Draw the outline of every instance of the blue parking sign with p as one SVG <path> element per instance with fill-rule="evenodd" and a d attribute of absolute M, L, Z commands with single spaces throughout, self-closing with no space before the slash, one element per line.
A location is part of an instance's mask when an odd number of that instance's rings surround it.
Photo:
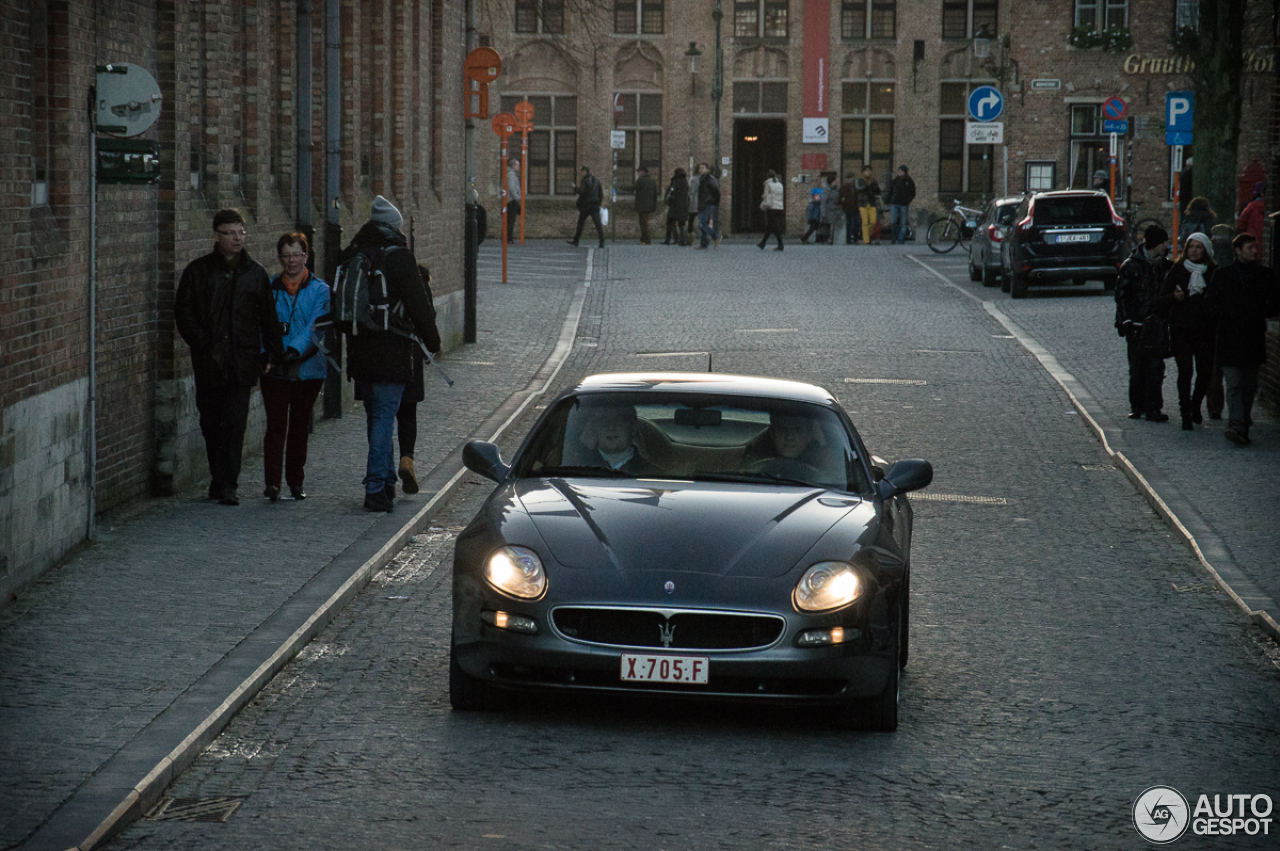
<path fill-rule="evenodd" d="M 1194 103 L 1194 92 L 1190 91 L 1169 92 L 1166 97 L 1166 143 L 1170 145 L 1180 145 L 1191 144 L 1192 140 Z"/>

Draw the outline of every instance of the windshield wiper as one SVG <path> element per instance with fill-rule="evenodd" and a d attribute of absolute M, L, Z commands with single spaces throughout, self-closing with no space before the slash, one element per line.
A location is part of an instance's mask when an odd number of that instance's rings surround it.
<path fill-rule="evenodd" d="M 769 482 L 815 488 L 826 487 L 811 482 L 782 476 L 766 472 L 746 473 L 718 472 L 702 472 L 693 474 L 691 478 L 695 481 L 713 481 L 728 482 L 761 483 Z"/>
<path fill-rule="evenodd" d="M 617 478 L 634 478 L 633 475 L 622 470 L 616 470 L 602 467 L 586 465 L 568 465 L 566 466 L 552 466 L 543 468 L 533 473 L 540 477 L 594 477 Z"/>

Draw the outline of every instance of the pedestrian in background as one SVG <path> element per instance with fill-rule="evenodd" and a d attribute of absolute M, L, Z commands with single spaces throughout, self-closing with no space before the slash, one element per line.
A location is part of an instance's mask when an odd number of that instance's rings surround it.
<path fill-rule="evenodd" d="M 651 244 L 650 225 L 650 216 L 657 208 L 657 186 L 655 180 L 650 176 L 647 168 L 641 166 L 638 170 L 634 190 L 634 203 L 639 222 L 640 238 L 641 244 L 647 245 Z"/>
<path fill-rule="evenodd" d="M 689 206 L 689 187 L 686 172 L 681 168 L 677 168 L 673 174 L 663 202 L 667 205 L 666 232 L 663 245 L 685 245 L 687 241 L 687 225 Z"/>
<path fill-rule="evenodd" d="M 687 247 L 692 245 L 698 233 L 698 195 L 700 179 L 700 173 L 695 172 L 689 181 L 688 214 L 688 237 L 686 243 Z"/>
<path fill-rule="evenodd" d="M 878 222 L 878 207 L 881 191 L 878 183 L 872 176 L 872 167 L 868 164 L 864 164 L 861 175 L 855 183 L 858 199 L 862 230 L 862 239 L 865 244 L 871 244 L 875 231 L 875 226 Z"/>
<path fill-rule="evenodd" d="M 782 184 L 777 178 L 776 172 L 770 169 L 767 174 L 763 189 L 763 195 L 760 207 L 765 213 L 766 226 L 764 235 L 758 246 L 763 251 L 771 235 L 776 236 L 777 244 L 775 251 L 784 251 L 782 236 L 784 217 L 784 188 Z"/>
<path fill-rule="evenodd" d="M 916 194 L 916 188 L 913 180 L 909 174 L 907 165 L 903 164 L 899 166 L 896 176 L 891 181 L 888 200 L 890 211 L 891 231 L 894 244 L 904 244 L 907 236 L 908 226 L 909 207 Z"/>
<path fill-rule="evenodd" d="M 1266 361 L 1266 320 L 1280 313 L 1280 287 L 1273 272 L 1258 262 L 1259 243 L 1250 233 L 1240 233 L 1232 242 L 1237 261 L 1217 270 L 1207 291 L 1208 305 L 1217 319 L 1216 356 L 1224 375 L 1228 425 L 1224 433 L 1226 438 L 1238 446 L 1250 446 L 1249 429 L 1252 424 L 1251 412 L 1257 389 L 1260 368 Z"/>
<path fill-rule="evenodd" d="M 579 213 L 574 237 L 568 243 L 576 247 L 579 243 L 585 223 L 589 219 L 593 222 L 598 236 L 600 249 L 605 247 L 601 215 L 601 208 L 603 201 L 603 191 L 599 180 L 592 174 L 587 166 L 582 166 L 580 170 L 581 177 L 580 184 L 573 190 L 577 196 L 576 205 Z"/>
<path fill-rule="evenodd" d="M 403 220 L 399 210 L 380 194 L 374 200 L 369 221 L 363 225 L 339 259 L 339 266 L 360 252 L 368 257 L 372 269 L 381 272 L 386 279 L 391 307 L 408 321 L 417 340 L 392 330 L 378 331 L 363 328 L 348 337 L 348 375 L 355 383 L 355 398 L 364 404 L 367 426 L 368 453 L 366 465 L 364 509 L 388 513 L 393 510 L 397 472 L 393 450 L 393 432 L 405 387 L 413 378 L 413 350 L 420 340 L 433 355 L 439 353 L 441 346 L 432 301 L 423 285 L 416 260 L 401 229 Z"/>
<path fill-rule="evenodd" d="M 1180 256 L 1165 278 L 1165 297 L 1170 299 L 1169 320 L 1172 350 L 1177 372 L 1176 385 L 1178 391 L 1182 430 L 1191 430 L 1204 419 L 1200 409 L 1208 391 L 1214 360 L 1215 324 L 1206 299 L 1206 290 L 1217 268 L 1212 259 L 1212 242 L 1205 233 L 1197 231 L 1188 236 Z"/>
<path fill-rule="evenodd" d="M 516 221 L 522 209 L 521 177 L 520 172 L 520 160 L 512 158 L 508 160 L 508 167 L 506 179 L 507 185 L 507 243 L 515 242 L 516 226 Z"/>
<path fill-rule="evenodd" d="M 400 454 L 398 472 L 404 494 L 413 495 L 420 492 L 413 458 L 416 445 L 417 427 L 417 405 L 425 399 L 424 378 L 424 366 L 425 358 L 420 347 L 415 346 L 411 349 L 413 365 L 411 380 L 406 384 L 396 416 L 397 432 Z M 420 262 L 417 267 L 421 284 L 429 301 L 434 304 L 433 296 L 430 287 L 431 275 L 428 267 Z"/>
<path fill-rule="evenodd" d="M 808 244 L 810 236 L 817 234 L 816 242 L 820 241 L 821 237 L 822 197 L 822 191 L 819 187 L 811 190 L 811 199 L 806 208 L 806 218 L 807 228 L 805 233 L 801 238 L 802 244 Z"/>
<path fill-rule="evenodd" d="M 283 357 L 282 335 L 266 270 L 245 251 L 246 222 L 237 209 L 222 209 L 213 216 L 214 247 L 211 252 L 189 263 L 181 276 L 175 298 L 174 311 L 177 330 L 190 348 L 195 388 L 195 399 L 211 477 L 208 496 L 224 505 L 238 506 L 238 480 L 252 389 L 261 373 L 268 373 Z"/>
<path fill-rule="evenodd" d="M 1129 374 L 1130 420 L 1144 417 L 1153 422 L 1165 422 L 1170 418 L 1163 411 L 1163 383 L 1165 372 L 1164 358 L 1169 356 L 1166 318 L 1169 301 L 1165 295 L 1164 284 L 1169 266 L 1166 256 L 1169 236 L 1165 230 L 1156 224 L 1146 228 L 1143 242 L 1120 267 L 1115 295 L 1116 309 L 1115 326 L 1119 334 L 1126 339 Z"/>
<path fill-rule="evenodd" d="M 852 245 L 856 240 L 855 233 L 860 229 L 855 226 L 860 220 L 855 182 L 855 176 L 852 172 L 846 175 L 846 179 L 840 186 L 838 202 L 845 219 L 845 245 Z"/>
<path fill-rule="evenodd" d="M 1199 233 L 1210 235 L 1217 220 L 1215 214 L 1206 198 L 1202 197 L 1196 197 L 1191 200 L 1184 211 L 1184 218 L 1179 228 L 1179 237 L 1184 244 L 1191 234 Z M 1212 245 L 1210 241 L 1210 255 L 1212 256 Z"/>
<path fill-rule="evenodd" d="M 834 245 L 835 235 L 835 227 L 839 213 L 839 190 L 836 175 L 831 174 L 826 176 L 822 192 L 821 222 L 820 241 L 826 244 Z"/>
<path fill-rule="evenodd" d="M 699 165 L 698 198 L 698 220 L 701 237 L 699 249 L 707 249 L 709 244 L 718 249 L 722 237 L 718 227 L 718 208 L 720 201 L 720 189 L 717 179 L 710 171 L 709 165 L 704 162 Z"/>
<path fill-rule="evenodd" d="M 1265 197 L 1266 185 L 1265 181 L 1260 181 L 1255 184 L 1253 198 L 1243 209 L 1238 218 L 1236 227 L 1237 233 L 1246 233 L 1252 236 L 1258 243 L 1257 253 L 1260 260 L 1264 255 L 1264 229 L 1266 216 L 1265 207 Z"/>
<path fill-rule="evenodd" d="M 287 232 L 278 239 L 277 252 L 282 271 L 271 279 L 270 284 L 282 336 L 283 358 L 277 368 L 261 377 L 261 390 L 266 421 L 263 443 L 264 496 L 274 503 L 280 498 L 282 479 L 294 500 L 305 499 L 304 480 L 313 410 L 327 373 L 322 334 L 315 329 L 317 320 L 329 312 L 330 290 L 328 285 L 309 271 L 306 264 L 309 248 L 307 236 L 300 232 Z"/>

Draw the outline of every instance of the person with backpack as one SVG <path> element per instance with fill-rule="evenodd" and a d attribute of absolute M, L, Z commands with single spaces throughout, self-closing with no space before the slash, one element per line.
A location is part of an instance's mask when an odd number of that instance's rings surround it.
<path fill-rule="evenodd" d="M 403 493 L 407 495 L 415 495 L 420 491 L 413 458 L 416 445 L 417 429 L 417 405 L 425 399 L 424 374 L 424 357 L 420 347 L 414 347 L 412 354 L 413 362 L 413 379 L 406 385 L 396 417 L 398 439 L 400 454 L 398 471 Z M 418 272 L 428 299 L 434 301 L 430 286 L 431 274 L 427 265 L 418 263 Z"/>
<path fill-rule="evenodd" d="M 589 218 L 594 224 L 599 240 L 599 247 L 603 249 L 605 244 L 601 219 L 601 208 L 603 201 L 603 191 L 600 182 L 584 164 L 581 168 L 581 180 L 579 186 L 574 189 L 577 199 L 576 204 L 579 214 L 575 234 L 569 245 L 578 246 L 585 223 Z"/>
<path fill-rule="evenodd" d="M 341 293 L 346 282 L 359 277 L 368 282 L 371 312 L 383 317 L 380 328 L 353 316 L 347 327 L 348 377 L 355 382 L 355 398 L 365 406 L 369 447 L 366 467 L 364 508 L 371 511 L 392 512 L 397 474 L 392 437 L 405 386 L 414 380 L 414 348 L 421 345 L 434 356 L 441 351 L 441 339 L 437 329 L 434 306 L 418 270 L 418 264 L 401 229 L 403 219 L 398 209 L 380 194 L 374 200 L 369 221 L 363 225 L 339 259 L 338 283 L 333 297 L 340 315 L 350 301 Z M 358 276 L 351 269 L 360 265 L 366 273 Z"/>
<path fill-rule="evenodd" d="M 709 245 L 718 248 L 722 238 L 718 225 L 718 208 L 721 196 L 719 184 L 715 176 L 711 173 L 709 165 L 704 162 L 699 165 L 698 170 L 699 177 L 697 194 L 698 224 L 701 235 L 699 249 L 707 249 Z"/>

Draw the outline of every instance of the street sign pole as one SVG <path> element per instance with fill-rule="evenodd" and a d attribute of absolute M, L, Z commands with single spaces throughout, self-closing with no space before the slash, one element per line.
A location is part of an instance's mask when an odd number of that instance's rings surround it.
<path fill-rule="evenodd" d="M 1118 145 L 1118 134 L 1110 133 L 1110 183 L 1109 194 L 1114 201 L 1116 193 L 1116 164 Z"/>
<path fill-rule="evenodd" d="M 528 134 L 533 128 L 534 106 L 526 99 L 517 104 L 514 109 L 515 115 L 519 122 L 522 136 L 521 185 L 520 214 L 520 244 L 523 245 L 525 240 L 525 225 L 527 206 L 528 142 Z"/>
<path fill-rule="evenodd" d="M 508 249 L 507 236 L 508 218 L 507 201 L 508 197 L 507 184 L 508 150 L 509 137 L 514 133 L 517 119 L 509 113 L 499 113 L 493 118 L 492 126 L 495 133 L 499 136 L 501 141 L 500 156 L 500 196 L 502 208 L 501 223 L 502 269 L 502 282 L 507 284 L 507 271 Z"/>

